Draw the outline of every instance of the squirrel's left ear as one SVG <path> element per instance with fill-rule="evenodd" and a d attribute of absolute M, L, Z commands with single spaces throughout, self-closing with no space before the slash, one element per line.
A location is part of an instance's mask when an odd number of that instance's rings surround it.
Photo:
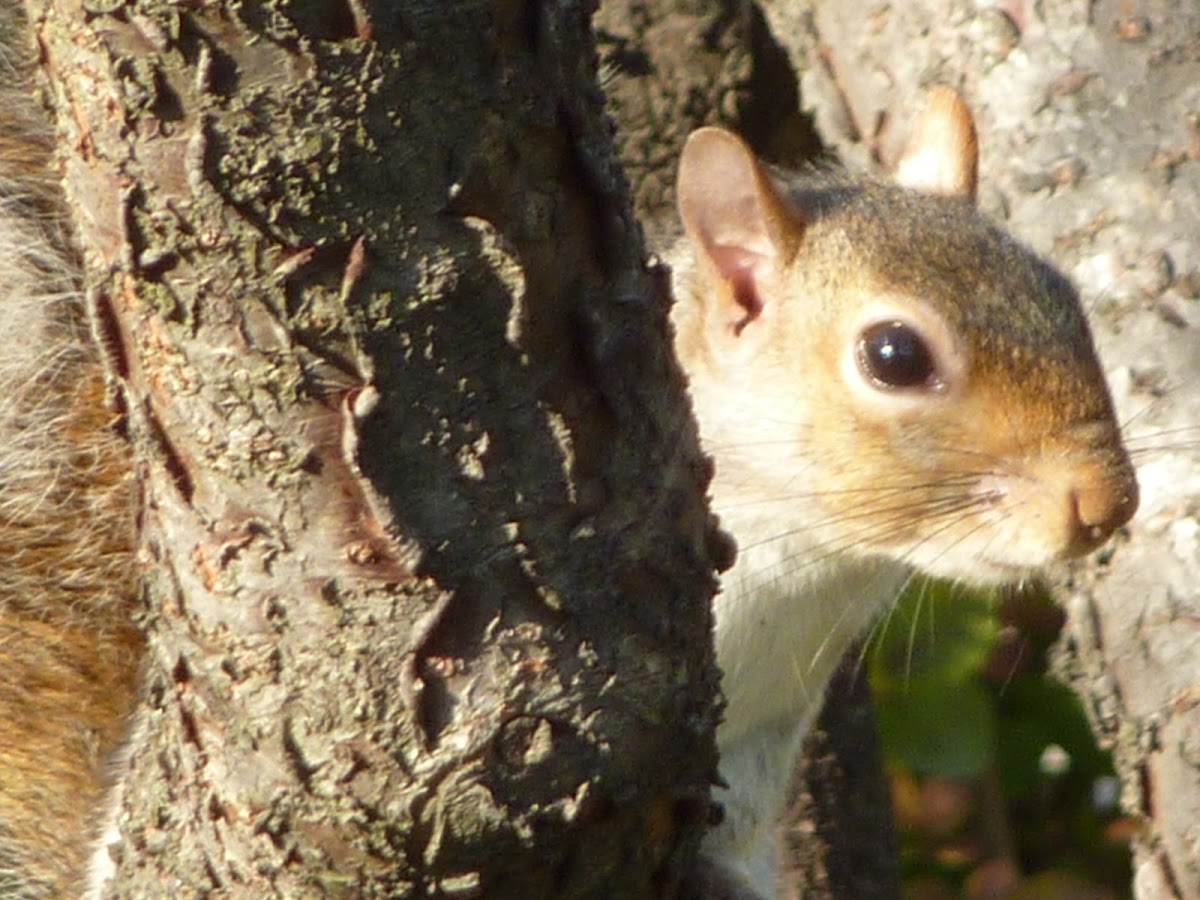
<path fill-rule="evenodd" d="M 962 198 L 974 203 L 976 194 L 978 158 L 978 146 L 973 116 L 958 92 L 947 86 L 938 86 L 930 93 L 926 108 L 916 125 L 896 168 L 894 180 L 902 186 L 923 192 Z"/>

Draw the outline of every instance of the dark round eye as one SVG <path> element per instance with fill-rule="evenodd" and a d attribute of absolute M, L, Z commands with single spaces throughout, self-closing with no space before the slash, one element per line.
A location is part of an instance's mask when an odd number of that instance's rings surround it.
<path fill-rule="evenodd" d="M 912 327 L 900 321 L 886 321 L 869 326 L 861 333 L 858 344 L 858 359 L 860 367 L 877 385 L 893 388 L 932 386 L 936 380 L 936 370 L 932 356 L 920 334 Z"/>

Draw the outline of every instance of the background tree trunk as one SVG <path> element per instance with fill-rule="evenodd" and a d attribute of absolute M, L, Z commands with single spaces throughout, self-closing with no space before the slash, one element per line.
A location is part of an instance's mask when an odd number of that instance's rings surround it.
<path fill-rule="evenodd" d="M 671 893 L 708 817 L 716 681 L 709 637 L 713 560 L 725 551 L 702 502 L 707 476 L 668 346 L 663 272 L 647 269 L 595 85 L 588 3 L 167 3 L 28 0 L 57 110 L 67 189 L 87 261 L 90 298 L 143 472 L 148 651 L 145 700 L 121 808 L 116 896 L 356 896 L 619 897 Z"/>

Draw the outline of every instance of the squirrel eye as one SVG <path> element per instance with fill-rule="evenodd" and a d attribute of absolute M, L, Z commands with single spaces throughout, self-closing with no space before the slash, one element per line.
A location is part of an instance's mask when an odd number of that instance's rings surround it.
<path fill-rule="evenodd" d="M 888 388 L 904 388 L 936 385 L 938 381 L 932 356 L 920 334 L 912 327 L 900 321 L 886 321 L 868 327 L 861 333 L 858 344 L 858 361 L 863 371 L 876 385 Z"/>

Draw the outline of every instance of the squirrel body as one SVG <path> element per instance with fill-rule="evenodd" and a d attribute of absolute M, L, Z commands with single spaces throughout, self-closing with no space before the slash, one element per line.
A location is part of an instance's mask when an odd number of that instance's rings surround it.
<path fill-rule="evenodd" d="M 703 444 L 713 460 L 712 506 L 740 548 L 714 603 L 715 642 L 728 708 L 718 732 L 723 820 L 705 839 L 703 870 L 719 896 L 774 897 L 781 891 L 777 825 L 802 742 L 843 652 L 895 598 L 914 571 L 977 585 L 1017 582 L 1048 565 L 1095 549 L 1134 514 L 1138 490 L 1078 297 L 1062 275 L 981 216 L 973 206 L 977 157 L 973 120 L 956 92 L 939 88 L 916 128 L 894 184 L 830 172 L 800 175 L 767 169 L 734 134 L 710 127 L 692 133 L 681 159 L 677 194 L 685 235 L 673 258 L 675 347 L 689 384 Z"/>

